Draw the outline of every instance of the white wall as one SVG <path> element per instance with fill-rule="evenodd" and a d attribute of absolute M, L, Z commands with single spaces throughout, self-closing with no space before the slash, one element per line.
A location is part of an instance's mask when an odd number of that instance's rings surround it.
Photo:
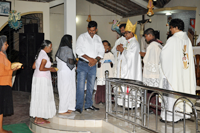
<path fill-rule="evenodd" d="M 22 12 L 20 13 L 22 14 L 30 12 L 42 12 L 43 14 L 43 31 L 45 34 L 45 39 L 50 39 L 50 33 L 49 16 L 49 3 L 34 2 L 24 1 L 15 1 L 14 3 L 14 0 L 8 0 L 12 2 L 11 4 L 12 8 L 10 9 L 15 10 L 18 12 Z M 6 17 L 0 16 L 0 26 L 2 26 L 8 21 L 8 17 Z"/>
<path fill-rule="evenodd" d="M 111 24 L 109 24 L 110 21 L 111 23 L 113 19 L 117 19 L 120 20 L 121 18 L 122 17 L 115 14 L 95 4 L 90 4 L 92 3 L 85 1 L 87 0 L 76 0 L 76 15 L 78 20 L 76 24 L 76 38 L 73 38 L 73 40 L 78 38 L 79 35 L 85 32 L 87 32 L 87 28 L 88 22 L 86 21 L 90 13 L 92 20 L 95 20 L 98 24 L 98 34 L 101 38 L 103 40 L 108 40 L 111 44 L 113 46 L 117 38 L 117 33 L 112 31 L 111 30 Z M 59 5 L 59 6 L 51 8 L 50 11 L 50 31 L 51 29 L 50 37 L 53 44 L 53 58 L 55 55 L 57 50 L 61 39 L 64 34 L 64 5 Z"/>
<path fill-rule="evenodd" d="M 86 20 L 87 20 L 89 13 L 91 16 L 92 20 L 96 21 L 98 24 L 98 34 L 101 38 L 103 40 L 108 40 L 111 44 L 113 46 L 117 38 L 117 33 L 112 31 L 111 30 L 111 25 L 113 25 L 108 23 L 113 21 L 113 19 L 115 19 L 120 20 L 121 16 L 116 15 L 116 14 L 109 11 L 95 4 L 90 3 L 85 0 L 77 0 L 77 7 L 76 5 L 77 11 L 77 19 L 78 17 L 77 28 L 76 26 L 77 30 L 77 39 L 79 35 L 87 31 L 87 27 L 88 23 Z"/>
<path fill-rule="evenodd" d="M 50 8 L 50 32 L 51 30 L 50 35 L 50 39 L 53 45 L 52 46 L 52 56 L 55 60 L 55 57 L 54 57 L 56 53 L 60 43 L 60 41 L 64 34 L 64 4 L 57 6 L 53 8 Z"/>
<path fill-rule="evenodd" d="M 164 7 L 169 7 L 182 6 L 193 7 L 197 7 L 196 12 L 196 23 L 195 30 L 197 34 L 200 34 L 200 25 L 199 27 L 200 21 L 200 14 L 199 16 L 200 10 L 200 0 L 172 0 Z"/>

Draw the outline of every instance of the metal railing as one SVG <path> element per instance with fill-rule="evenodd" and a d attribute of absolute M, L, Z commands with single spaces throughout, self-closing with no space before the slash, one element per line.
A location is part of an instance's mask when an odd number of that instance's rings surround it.
<path fill-rule="evenodd" d="M 53 88 L 54 93 L 58 94 L 58 87 L 57 84 L 58 86 L 57 81 L 57 72 L 52 72 L 51 75 Z"/>
<path fill-rule="evenodd" d="M 159 88 L 145 86 L 142 82 L 137 81 L 133 80 L 114 78 L 106 78 L 106 118 L 107 120 L 109 115 L 110 116 L 120 119 L 132 124 L 133 126 L 133 132 L 135 132 L 136 126 L 144 129 L 150 132 L 160 132 L 158 129 L 158 109 L 161 109 L 165 114 L 165 119 L 166 121 L 167 119 L 167 113 L 171 113 L 172 115 L 172 131 L 168 131 L 174 133 L 174 129 L 175 125 L 174 120 L 174 116 L 178 113 L 183 115 L 183 132 L 185 133 L 186 131 L 186 116 L 189 116 L 194 117 L 194 126 L 196 127 L 195 132 L 200 132 L 198 129 L 198 118 L 198 114 L 193 102 L 192 103 L 191 99 L 200 99 L 200 96 L 183 93 Z M 173 108 L 171 111 L 167 109 L 167 102 L 163 96 L 167 94 L 168 95 L 172 95 L 178 97 L 174 104 L 173 103 Z M 155 128 L 150 127 L 149 124 L 150 120 L 149 107 L 150 105 L 155 107 L 156 108 L 155 119 Z M 181 103 L 179 102 L 183 102 L 183 111 L 176 110 L 177 103 Z M 188 103 L 191 105 L 192 113 L 187 113 L 186 110 L 186 103 Z M 155 103 L 151 103 L 150 100 L 151 99 L 154 94 L 156 97 L 156 105 Z M 165 120 L 164 126 L 165 130 L 163 131 L 166 133 L 169 125 Z M 122 107 L 121 108 L 118 104 L 118 103 L 120 99 L 123 103 Z M 159 105 L 158 102 L 158 98 L 160 97 L 163 104 Z M 148 99 L 147 98 L 147 91 L 152 91 Z M 129 92 L 125 91 L 127 86 L 129 88 Z M 108 72 L 106 72 L 106 77 L 108 77 Z"/>

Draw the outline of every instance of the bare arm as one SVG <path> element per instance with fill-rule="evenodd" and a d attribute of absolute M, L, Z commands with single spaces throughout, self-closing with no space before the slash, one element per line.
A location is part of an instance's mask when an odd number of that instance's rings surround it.
<path fill-rule="evenodd" d="M 46 68 L 45 66 L 47 62 L 47 60 L 43 59 L 42 59 L 39 70 L 42 71 L 47 71 L 56 72 L 56 71 L 53 67 L 49 68 Z"/>
<path fill-rule="evenodd" d="M 35 63 L 37 62 L 34 62 L 32 68 L 33 69 L 37 68 L 36 67 Z"/>

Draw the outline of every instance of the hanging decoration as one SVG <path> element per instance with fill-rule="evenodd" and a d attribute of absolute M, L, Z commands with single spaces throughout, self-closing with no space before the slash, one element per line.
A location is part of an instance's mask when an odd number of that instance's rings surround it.
<path fill-rule="evenodd" d="M 89 5 L 89 13 L 88 17 L 86 21 L 88 22 L 92 21 L 90 13 L 90 3 Z"/>
<path fill-rule="evenodd" d="M 149 7 L 148 13 L 147 11 L 147 15 L 151 17 L 153 14 L 154 16 L 153 7 L 154 9 L 153 1 L 151 0 L 149 0 L 147 7 L 148 9 Z"/>
<path fill-rule="evenodd" d="M 88 17 L 86 21 L 89 22 L 91 21 L 91 15 L 88 15 Z"/>
<path fill-rule="evenodd" d="M 16 10 L 11 10 L 9 14 L 9 18 L 8 23 L 11 29 L 12 28 L 16 30 L 20 29 L 22 26 L 22 21 L 20 21 L 21 17 L 20 13 L 21 15 L 20 11 L 18 14 Z"/>

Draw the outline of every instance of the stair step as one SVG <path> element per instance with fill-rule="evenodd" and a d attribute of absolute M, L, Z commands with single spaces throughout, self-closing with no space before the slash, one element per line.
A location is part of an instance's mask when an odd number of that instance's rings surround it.
<path fill-rule="evenodd" d="M 35 125 L 33 117 L 32 119 L 31 117 L 30 122 L 30 130 L 35 133 L 127 133 L 127 132 L 113 125 L 102 120 L 98 120 L 98 124 L 96 128 L 95 125 L 96 124 L 90 125 L 86 125 L 86 123 L 91 124 L 90 122 L 94 120 L 70 120 L 70 122 L 74 121 L 76 123 L 72 126 L 66 125 L 61 125 L 61 123 L 57 123 L 57 124 L 52 122 L 49 124 L 36 124 Z M 84 123 L 85 126 L 81 127 Z M 90 126 L 95 126 L 93 127 L 88 127 Z M 59 120 L 61 119 L 63 118 L 59 118 Z"/>

